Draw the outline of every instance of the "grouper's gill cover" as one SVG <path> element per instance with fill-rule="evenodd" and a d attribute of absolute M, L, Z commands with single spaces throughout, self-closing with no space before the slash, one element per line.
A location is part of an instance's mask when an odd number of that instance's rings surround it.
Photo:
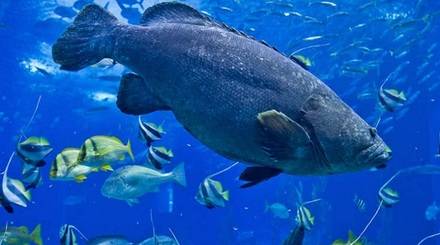
<path fill-rule="evenodd" d="M 347 169 L 358 170 L 364 168 L 366 164 L 371 163 L 370 167 L 379 166 L 377 163 L 383 163 L 390 158 L 391 153 L 389 149 L 377 135 L 375 129 L 371 127 L 364 121 L 349 107 L 340 101 L 336 94 L 318 89 L 304 103 L 301 111 L 303 115 L 301 121 L 306 125 L 316 138 L 322 148 L 324 156 L 328 162 L 337 164 L 332 164 L 329 171 L 337 173 Z M 345 115 L 352 115 L 350 118 Z"/>
<path fill-rule="evenodd" d="M 124 75 L 122 79 L 117 104 L 123 112 L 136 115 L 162 110 L 170 110 L 187 130 L 204 144 L 223 156 L 255 165 L 241 176 L 250 182 L 249 186 L 276 175 L 280 172 L 305 175 L 317 175 L 347 172 L 384 165 L 390 157 L 390 150 L 376 132 L 322 82 L 300 66 L 273 48 L 221 23 L 216 22 L 189 6 L 173 2 L 156 4 L 145 11 L 140 25 L 127 25 L 120 22 L 108 12 L 96 5 L 89 5 L 76 17 L 73 23 L 53 46 L 53 58 L 65 70 L 78 70 L 93 64 L 104 58 L 112 58 L 137 73 Z"/>

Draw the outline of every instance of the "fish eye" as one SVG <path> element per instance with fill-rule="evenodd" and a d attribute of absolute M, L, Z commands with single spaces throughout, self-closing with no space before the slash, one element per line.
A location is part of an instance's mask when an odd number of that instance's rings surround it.
<path fill-rule="evenodd" d="M 377 135 L 377 129 L 375 128 L 370 128 L 369 130 L 371 137 L 375 138 Z"/>

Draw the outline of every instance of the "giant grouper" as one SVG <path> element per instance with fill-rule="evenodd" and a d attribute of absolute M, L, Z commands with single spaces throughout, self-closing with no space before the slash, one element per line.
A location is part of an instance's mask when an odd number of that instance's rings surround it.
<path fill-rule="evenodd" d="M 146 10 L 139 25 L 124 24 L 110 13 L 96 5 L 87 5 L 52 47 L 53 59 L 65 70 L 76 71 L 96 63 L 105 58 L 111 58 L 135 72 L 123 75 L 118 94 L 117 105 L 122 112 L 134 115 L 145 114 L 160 110 L 172 111 L 183 127 L 204 144 L 224 157 L 250 164 L 239 177 L 246 182 L 243 187 L 250 186 L 277 175 L 282 172 L 297 175 L 323 175 L 355 171 L 375 167 L 383 167 L 391 156 L 391 151 L 378 134 L 375 128 L 370 126 L 348 106 L 326 85 L 296 62 L 270 46 L 213 19 L 187 5 L 175 2 L 156 4 Z"/>

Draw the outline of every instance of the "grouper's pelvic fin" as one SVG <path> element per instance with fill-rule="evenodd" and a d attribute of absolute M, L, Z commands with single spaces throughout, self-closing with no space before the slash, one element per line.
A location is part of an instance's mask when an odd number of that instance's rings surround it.
<path fill-rule="evenodd" d="M 74 21 L 52 47 L 52 53 L 54 61 L 59 64 L 63 70 L 76 71 L 86 67 L 97 63 L 104 58 L 112 58 L 110 57 L 112 50 L 112 38 L 109 36 L 113 26 L 118 23 L 116 18 L 106 10 L 95 4 L 92 4 L 85 7 L 78 15 Z"/>
<path fill-rule="evenodd" d="M 247 188 L 269 179 L 280 174 L 282 171 L 278 169 L 269 167 L 247 167 L 241 174 L 239 178 L 240 180 L 245 181 L 247 182 L 240 186 L 242 188 Z"/>
<path fill-rule="evenodd" d="M 136 74 L 132 73 L 128 73 L 123 75 L 121 81 L 117 97 L 117 106 L 123 113 L 137 115 L 145 114 L 159 110 L 168 110 L 169 108 L 159 99 L 152 93 L 147 82 L 143 78 Z"/>

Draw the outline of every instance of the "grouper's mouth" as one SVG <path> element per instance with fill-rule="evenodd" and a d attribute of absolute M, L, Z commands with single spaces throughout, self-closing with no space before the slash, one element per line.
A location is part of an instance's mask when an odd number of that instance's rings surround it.
<path fill-rule="evenodd" d="M 362 151 L 359 157 L 358 162 L 364 165 L 366 164 L 368 166 L 372 167 L 383 168 L 385 167 L 387 162 L 392 158 L 392 152 L 390 148 L 383 142 L 377 142 L 371 146 L 366 149 Z"/>

